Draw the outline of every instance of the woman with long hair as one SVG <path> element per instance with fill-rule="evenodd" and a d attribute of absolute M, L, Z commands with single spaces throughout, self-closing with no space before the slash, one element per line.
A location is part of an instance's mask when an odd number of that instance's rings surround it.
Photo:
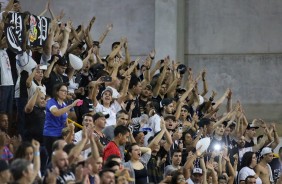
<path fill-rule="evenodd" d="M 48 152 L 49 156 L 51 156 L 52 148 L 52 144 L 57 140 L 62 138 L 62 129 L 66 126 L 68 114 L 67 114 L 70 110 L 72 108 L 76 105 L 79 100 L 79 99 L 75 100 L 72 104 L 68 105 L 67 106 L 65 102 L 67 95 L 68 89 L 66 84 L 62 83 L 61 83 L 54 86 L 54 90 L 53 95 L 54 97 L 47 101 L 46 110 L 46 115 L 43 133 L 44 139 L 44 143 Z"/>
<path fill-rule="evenodd" d="M 128 169 L 131 177 L 135 179 L 135 181 L 134 182 L 130 182 L 130 184 L 146 184 L 148 183 L 148 179 L 147 164 L 151 156 L 151 149 L 146 147 L 139 147 L 137 143 L 134 143 L 128 146 L 126 157 L 125 160 L 129 160 L 124 164 L 124 167 Z"/>
<path fill-rule="evenodd" d="M 243 184 L 245 183 L 245 179 L 249 176 L 255 176 L 256 180 L 256 184 L 262 184 L 262 181 L 255 172 L 254 169 L 254 168 L 257 164 L 257 160 L 256 153 L 252 152 L 246 152 L 243 156 L 240 169 L 238 176 L 238 182 L 239 184 Z"/>

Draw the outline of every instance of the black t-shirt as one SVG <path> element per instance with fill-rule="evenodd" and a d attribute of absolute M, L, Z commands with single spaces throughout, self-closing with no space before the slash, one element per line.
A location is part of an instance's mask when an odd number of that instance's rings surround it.
<path fill-rule="evenodd" d="M 254 146 L 255 145 L 253 140 L 252 140 L 249 142 L 245 141 L 245 147 L 244 145 L 245 148 Z"/>
<path fill-rule="evenodd" d="M 77 123 L 81 124 L 82 126 L 82 120 L 83 122 L 82 116 L 87 113 L 95 111 L 94 110 L 93 104 L 92 100 L 87 97 L 83 99 L 83 104 L 80 106 L 76 106 L 74 107 L 77 118 Z"/>
<path fill-rule="evenodd" d="M 126 108 L 127 111 L 129 111 L 131 103 L 135 103 L 135 107 L 132 112 L 132 118 L 140 117 L 141 115 L 140 108 L 139 97 L 136 98 L 136 99 L 128 101 Z"/>
<path fill-rule="evenodd" d="M 53 88 L 56 84 L 63 83 L 67 84 L 67 86 L 69 82 L 69 78 L 67 76 L 58 74 L 56 74 L 53 70 L 50 74 L 49 78 L 44 78 L 43 83 L 45 84 L 46 88 L 46 93 L 52 97 L 53 97 Z"/>
<path fill-rule="evenodd" d="M 142 98 L 139 98 L 139 106 L 140 112 L 141 114 L 145 114 L 145 107 L 148 102 L 149 101 L 144 101 L 140 99 Z"/>
<path fill-rule="evenodd" d="M 43 131 L 45 120 L 46 113 L 45 112 L 45 108 L 40 108 L 36 106 L 34 106 L 33 111 L 30 113 L 25 113 L 25 124 L 26 136 L 25 136 L 28 141 L 30 141 L 33 139 L 35 139 L 41 143 L 43 143 Z"/>
<path fill-rule="evenodd" d="M 93 80 L 94 80 L 94 74 L 93 76 L 92 71 L 91 73 L 89 70 L 88 75 L 86 75 L 82 73 L 77 74 L 76 77 L 76 83 L 79 83 L 79 87 L 83 87 L 85 88 L 89 83 L 90 82 Z"/>

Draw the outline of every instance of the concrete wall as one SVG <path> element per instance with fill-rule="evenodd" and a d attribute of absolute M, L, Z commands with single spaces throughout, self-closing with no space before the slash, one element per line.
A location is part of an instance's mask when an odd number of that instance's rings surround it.
<path fill-rule="evenodd" d="M 266 0 L 186 0 L 186 32 L 188 35 L 186 38 L 186 54 L 220 54 L 265 53 L 278 53 L 282 51 L 282 38 L 280 35 L 282 31 L 281 17 L 282 15 L 282 1 L 272 0 L 264 1 Z"/>
<path fill-rule="evenodd" d="M 146 55 L 154 48 L 155 12 L 154 14 L 155 5 L 154 1 L 150 0 L 99 0 L 84 0 L 80 1 L 74 0 L 53 0 L 51 3 L 53 11 L 58 15 L 62 8 L 66 14 L 64 20 L 66 21 L 70 17 L 73 21 L 75 26 L 83 23 L 86 26 L 93 16 L 96 16 L 96 20 L 92 31 L 93 39 L 98 40 L 99 36 L 105 30 L 107 23 L 114 23 L 114 28 L 107 36 L 101 49 L 101 54 L 104 55 L 110 53 L 111 45 L 114 41 L 118 41 L 123 35 L 128 37 L 130 51 L 132 55 Z M 23 11 L 28 10 L 32 13 L 39 14 L 45 7 L 46 0 L 22 0 L 21 2 Z M 49 17 L 49 14 L 45 15 Z"/>

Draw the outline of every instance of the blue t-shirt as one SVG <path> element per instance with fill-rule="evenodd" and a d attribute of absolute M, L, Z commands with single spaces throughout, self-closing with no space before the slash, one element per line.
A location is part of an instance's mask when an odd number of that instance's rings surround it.
<path fill-rule="evenodd" d="M 51 111 L 52 108 L 56 107 L 59 109 L 66 107 L 66 104 L 64 103 L 61 105 L 58 104 L 57 100 L 56 100 L 53 98 L 47 102 L 46 109 L 46 115 L 44 127 L 43 134 L 45 136 L 57 137 L 61 137 L 62 135 L 62 129 L 65 127 L 65 123 L 67 119 L 67 113 L 65 113 L 62 115 L 57 117 L 52 114 Z"/>

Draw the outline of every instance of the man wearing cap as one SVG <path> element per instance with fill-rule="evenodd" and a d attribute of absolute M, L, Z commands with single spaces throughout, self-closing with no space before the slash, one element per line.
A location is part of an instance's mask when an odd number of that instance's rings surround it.
<path fill-rule="evenodd" d="M 237 145 L 239 146 L 235 149 L 239 149 L 235 152 L 238 152 L 239 159 L 239 163 L 240 163 L 242 158 L 245 153 L 250 151 L 255 152 L 259 151 L 264 145 L 267 139 L 267 138 L 268 137 L 264 136 L 263 137 L 259 143 L 251 147 L 245 147 L 245 138 L 246 137 L 242 136 L 237 140 Z M 235 150 L 234 148 L 233 152 Z"/>
<path fill-rule="evenodd" d="M 146 88 L 143 88 L 139 98 L 140 110 L 141 114 L 144 114 L 145 113 L 145 109 L 146 105 L 147 104 L 150 97 L 152 93 L 152 86 L 149 84 L 148 84 L 144 87 Z"/>
<path fill-rule="evenodd" d="M 187 181 L 188 184 L 201 184 L 203 182 L 203 178 L 202 175 L 203 177 L 203 172 L 201 168 L 194 167 L 196 168 L 193 168 L 191 176 Z"/>
<path fill-rule="evenodd" d="M 99 137 L 100 141 L 103 146 L 106 146 L 109 142 L 110 141 L 102 131 L 105 127 L 106 123 L 106 119 L 109 118 L 109 114 L 105 114 L 101 112 L 97 112 L 93 117 L 94 125 L 94 134 Z"/>
<path fill-rule="evenodd" d="M 69 82 L 69 78 L 65 75 L 65 71 L 67 68 L 67 60 L 64 58 L 58 55 L 53 55 L 51 59 L 51 63 L 48 67 L 47 71 L 44 73 L 44 77 L 43 81 L 46 87 L 46 93 L 52 97 L 53 97 L 53 88 L 56 84 L 63 83 L 67 84 L 67 86 Z M 54 65 L 54 69 L 52 71 L 52 69 Z"/>
<path fill-rule="evenodd" d="M 7 162 L 3 160 L 0 160 L 0 183 L 3 184 L 7 184 L 10 180 L 11 174 L 9 168 L 9 166 Z"/>
<path fill-rule="evenodd" d="M 270 184 L 274 182 L 272 174 L 272 172 L 271 168 L 269 164 L 272 160 L 273 158 L 273 153 L 270 147 L 264 147 L 261 152 L 260 155 L 261 155 L 261 159 L 260 161 L 255 168 L 255 171 L 259 178 L 260 177 L 262 181 L 262 183 L 266 184 Z"/>
<path fill-rule="evenodd" d="M 117 120 L 116 125 L 112 125 L 108 126 L 103 129 L 103 133 L 106 135 L 107 139 L 112 140 L 114 137 L 114 131 L 115 127 L 120 125 L 127 126 L 129 121 L 129 117 L 128 112 L 124 110 L 121 110 L 117 112 L 116 117 Z"/>
<path fill-rule="evenodd" d="M 255 145 L 253 140 L 256 134 L 256 129 L 260 128 L 253 123 L 250 124 L 249 123 L 245 132 L 245 138 L 246 144 L 245 142 L 245 147 L 251 147 Z"/>

